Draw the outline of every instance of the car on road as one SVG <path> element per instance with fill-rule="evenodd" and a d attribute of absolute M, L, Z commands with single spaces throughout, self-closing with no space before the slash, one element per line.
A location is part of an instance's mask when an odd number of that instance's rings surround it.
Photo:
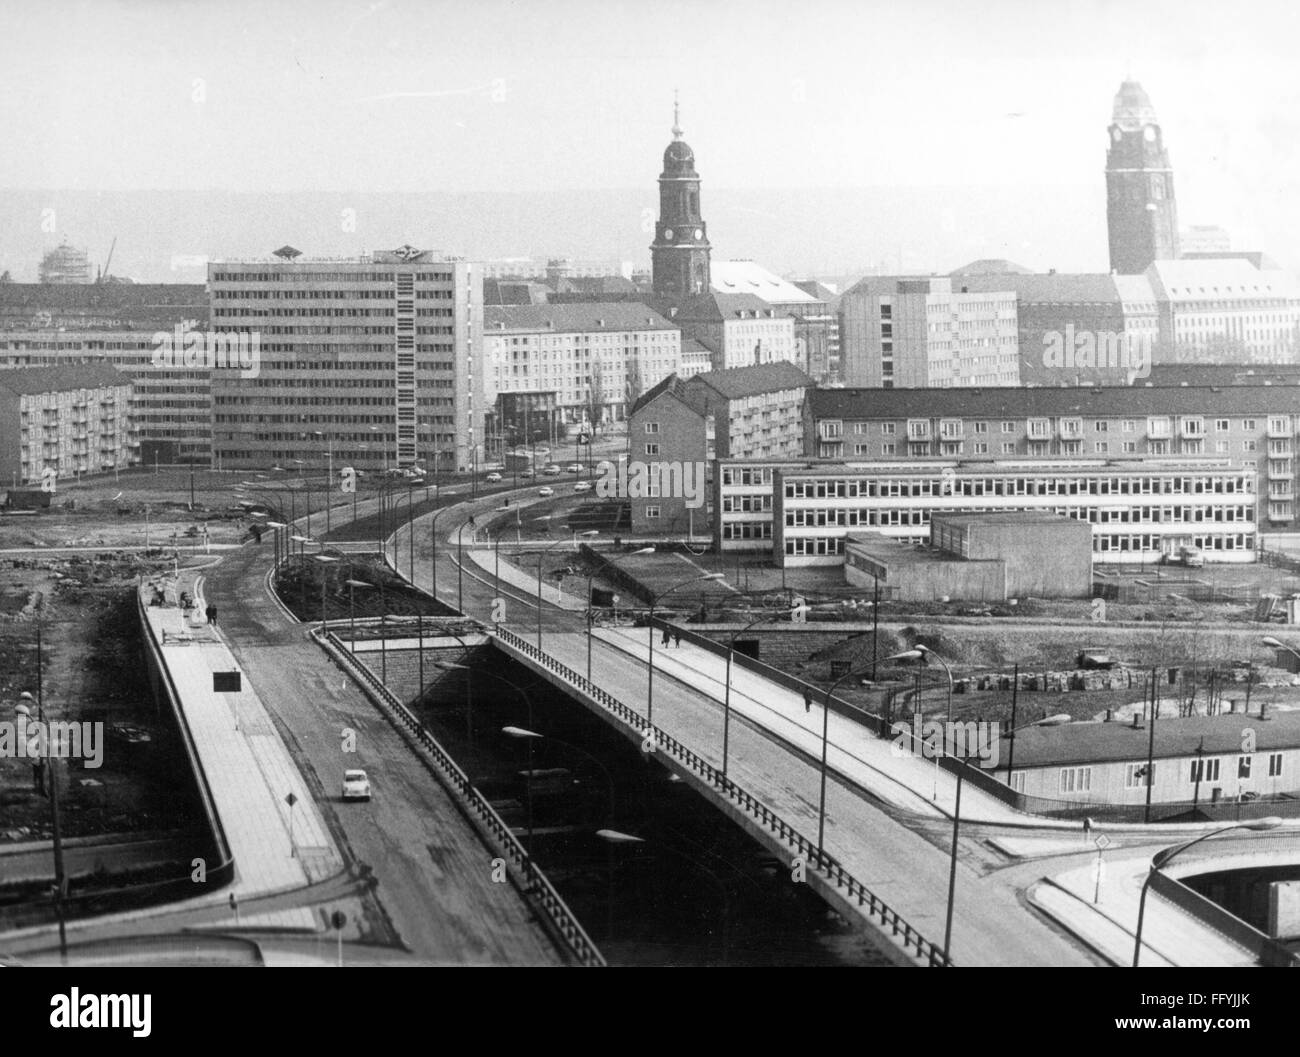
<path fill-rule="evenodd" d="M 485 480 L 490 483 L 499 483 L 502 479 L 502 475 L 497 472 L 491 472 L 486 475 Z"/>
<path fill-rule="evenodd" d="M 575 484 L 573 489 L 575 493 L 582 493 L 591 491 L 593 485 L 589 482 L 581 481 Z"/>
<path fill-rule="evenodd" d="M 529 469 L 521 469 L 517 472 L 516 476 L 521 479 L 528 479 L 534 477 L 533 471 Z"/>
<path fill-rule="evenodd" d="M 551 464 L 546 466 L 542 472 L 549 476 L 558 476 L 563 472 L 562 468 L 556 464 Z"/>
<path fill-rule="evenodd" d="M 367 801 L 371 799 L 371 787 L 366 771 L 361 769 L 352 769 L 345 771 L 342 789 L 342 799 L 346 801 L 360 799 Z"/>
<path fill-rule="evenodd" d="M 575 474 L 579 474 L 583 472 L 584 467 L 581 464 L 575 463 L 565 467 L 565 472 Z"/>
<path fill-rule="evenodd" d="M 538 495 L 542 497 L 551 497 L 555 495 L 554 489 L 549 487 L 544 487 L 538 490 Z"/>

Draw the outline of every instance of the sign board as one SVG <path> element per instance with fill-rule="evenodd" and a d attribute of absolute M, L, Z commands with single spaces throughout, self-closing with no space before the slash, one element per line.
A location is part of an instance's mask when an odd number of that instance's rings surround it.
<path fill-rule="evenodd" d="M 1100 852 L 1110 845 L 1111 841 L 1106 835 L 1102 834 L 1097 837 L 1093 842 Z"/>
<path fill-rule="evenodd" d="M 226 672 L 213 672 L 213 693 L 240 693 L 242 688 L 242 678 L 240 670 Z"/>

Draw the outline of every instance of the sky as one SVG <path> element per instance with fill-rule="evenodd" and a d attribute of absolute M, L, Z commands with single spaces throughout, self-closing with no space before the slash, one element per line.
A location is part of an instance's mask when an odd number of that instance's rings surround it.
<path fill-rule="evenodd" d="M 1291 262 L 1300 224 L 1292 190 L 1300 179 L 1300 88 L 1291 54 L 1300 24 L 1300 6 L 1284 2 L 990 0 L 984 3 L 851 0 L 678 0 L 505 2 L 501 0 L 93 0 L 0 1 L 0 87 L 9 103 L 7 149 L 0 156 L 0 196 L 4 191 L 411 192 L 541 192 L 652 188 L 671 125 L 674 90 L 707 190 L 796 193 L 811 188 L 984 186 L 1022 188 L 1038 197 L 1101 188 L 1110 102 L 1126 74 L 1140 80 L 1151 95 L 1172 157 L 1181 224 L 1222 224 L 1244 248 L 1264 248 Z"/>

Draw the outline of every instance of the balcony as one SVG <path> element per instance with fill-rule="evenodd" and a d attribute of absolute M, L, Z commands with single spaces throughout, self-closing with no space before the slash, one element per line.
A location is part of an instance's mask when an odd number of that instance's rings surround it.
<path fill-rule="evenodd" d="M 1270 420 L 1267 429 L 1267 437 L 1271 439 L 1288 439 L 1294 435 L 1294 431 L 1291 426 L 1289 420 L 1282 420 L 1280 421 Z"/>
<path fill-rule="evenodd" d="M 927 420 L 908 420 L 907 427 L 907 436 L 909 441 L 929 441 L 931 434 L 930 422 Z"/>
<path fill-rule="evenodd" d="M 1172 438 L 1172 430 L 1170 422 L 1166 419 L 1158 420 L 1153 419 L 1148 421 L 1147 437 L 1153 440 L 1167 440 Z"/>
<path fill-rule="evenodd" d="M 1200 439 L 1205 436 L 1204 421 L 1198 418 L 1182 418 L 1179 424 L 1179 435 L 1184 438 Z"/>
<path fill-rule="evenodd" d="M 1062 440 L 1082 440 L 1084 431 L 1082 419 L 1061 419 L 1058 423 L 1058 434 Z"/>
<path fill-rule="evenodd" d="M 1291 463 L 1288 461 L 1283 462 L 1279 461 L 1269 460 L 1267 471 L 1267 477 L 1271 480 L 1286 479 L 1290 479 L 1294 476 Z"/>

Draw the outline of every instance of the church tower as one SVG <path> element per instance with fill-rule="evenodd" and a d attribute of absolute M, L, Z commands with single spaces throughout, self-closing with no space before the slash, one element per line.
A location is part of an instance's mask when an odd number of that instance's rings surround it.
<path fill-rule="evenodd" d="M 653 291 L 656 295 L 669 298 L 684 298 L 708 292 L 710 288 L 710 246 L 700 210 L 700 177 L 696 171 L 693 151 L 682 138 L 677 104 L 675 99 L 674 112 L 673 139 L 664 152 L 663 171 L 659 177 L 660 207 L 654 242 L 651 247 Z"/>
<path fill-rule="evenodd" d="M 1115 96 L 1106 169 L 1110 270 L 1119 274 L 1141 274 L 1155 260 L 1177 259 L 1177 221 L 1172 172 L 1154 109 L 1140 83 L 1125 80 Z"/>

